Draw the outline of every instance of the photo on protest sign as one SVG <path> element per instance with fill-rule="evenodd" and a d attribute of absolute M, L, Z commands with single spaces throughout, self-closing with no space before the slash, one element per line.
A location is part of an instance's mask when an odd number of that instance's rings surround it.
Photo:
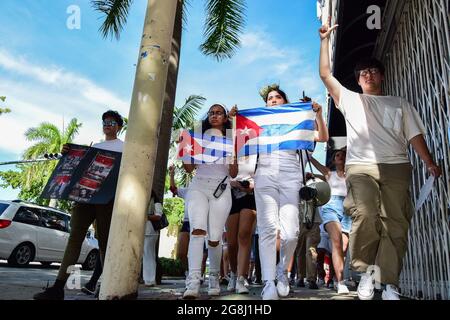
<path fill-rule="evenodd" d="M 111 201 L 115 194 L 116 187 L 121 159 L 121 153 L 99 149 L 91 147 L 69 144 L 70 149 L 60 160 L 45 188 L 42 194 L 42 198 L 49 198 L 74 201 L 82 203 L 101 204 L 105 204 Z"/>

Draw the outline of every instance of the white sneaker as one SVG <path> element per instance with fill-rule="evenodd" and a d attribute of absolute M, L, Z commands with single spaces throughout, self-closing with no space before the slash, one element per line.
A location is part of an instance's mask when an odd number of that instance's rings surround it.
<path fill-rule="evenodd" d="M 236 282 L 235 290 L 237 294 L 248 294 L 249 292 L 248 288 L 247 288 L 249 285 L 246 278 L 243 276 L 239 276 L 239 277 Z"/>
<path fill-rule="evenodd" d="M 287 276 L 287 272 L 284 272 L 279 269 L 277 271 L 277 286 L 278 295 L 281 297 L 287 297 L 289 294 L 290 288 L 289 284 L 289 280 Z"/>
<path fill-rule="evenodd" d="M 374 290 L 375 280 L 372 274 L 373 273 L 366 273 L 361 276 L 361 277 L 357 290 L 358 298 L 361 300 L 372 300 L 374 296 Z"/>
<path fill-rule="evenodd" d="M 231 292 L 235 291 L 236 285 L 236 274 L 232 272 L 231 273 L 229 278 L 228 287 L 227 285 L 227 290 Z"/>
<path fill-rule="evenodd" d="M 386 285 L 386 288 L 383 290 L 382 295 L 382 300 L 400 300 L 399 295 L 399 293 L 397 287 L 393 285 Z"/>
<path fill-rule="evenodd" d="M 183 299 L 194 299 L 199 297 L 200 285 L 200 274 L 192 274 L 194 275 L 189 275 L 186 280 L 186 289 L 183 295 Z"/>
<path fill-rule="evenodd" d="M 216 296 L 220 295 L 220 287 L 219 278 L 218 274 L 209 274 L 209 280 L 208 295 L 212 296 Z"/>
<path fill-rule="evenodd" d="M 277 289 L 273 280 L 269 281 L 266 281 L 265 285 L 261 293 L 262 299 L 265 300 L 278 300 L 279 298 L 277 291 Z"/>
<path fill-rule="evenodd" d="M 345 285 L 344 281 L 342 281 L 337 284 L 337 294 L 341 295 L 345 294 L 349 294 L 349 290 L 347 286 Z"/>

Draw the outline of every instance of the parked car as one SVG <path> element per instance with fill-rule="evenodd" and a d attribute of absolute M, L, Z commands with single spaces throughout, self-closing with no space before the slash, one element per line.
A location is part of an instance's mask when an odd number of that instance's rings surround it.
<path fill-rule="evenodd" d="M 33 261 L 37 261 L 44 265 L 49 265 L 53 262 L 61 262 L 63 258 L 66 245 L 69 237 L 70 227 L 70 215 L 57 209 L 24 202 L 17 200 L 12 201 L 0 201 L 0 259 L 7 259 L 9 265 L 22 267 L 26 266 Z M 83 242 L 79 258 L 78 263 L 82 265 L 82 270 L 91 270 L 95 268 L 96 261 L 99 257 L 99 251 L 98 242 L 95 238 L 91 229 L 87 234 Z"/>

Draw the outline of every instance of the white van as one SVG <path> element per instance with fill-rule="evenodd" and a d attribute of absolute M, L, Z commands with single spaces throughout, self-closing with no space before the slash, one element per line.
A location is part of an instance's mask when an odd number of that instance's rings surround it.
<path fill-rule="evenodd" d="M 63 258 L 66 245 L 69 237 L 70 227 L 70 215 L 50 207 L 45 207 L 34 204 L 24 202 L 17 200 L 12 201 L 0 201 L 0 259 L 7 259 L 9 265 L 22 267 L 27 265 L 33 261 L 37 261 L 44 265 L 49 265 L 53 262 L 61 262 Z M 95 268 L 96 261 L 99 257 L 98 241 L 94 238 L 93 232 L 88 231 L 87 235 L 83 242 L 78 262 L 84 270 L 91 270 Z"/>

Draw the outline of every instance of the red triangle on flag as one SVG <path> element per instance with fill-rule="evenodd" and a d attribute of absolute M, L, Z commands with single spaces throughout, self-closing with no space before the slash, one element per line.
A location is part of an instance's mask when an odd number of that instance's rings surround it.
<path fill-rule="evenodd" d="M 191 136 L 188 130 L 183 130 L 180 135 L 179 141 L 178 152 L 178 158 L 183 158 L 187 156 L 193 156 L 198 154 L 202 154 L 204 152 L 204 148 L 198 143 L 195 141 L 194 137 Z"/>
<path fill-rule="evenodd" d="M 253 121 L 246 117 L 238 114 L 236 117 L 236 154 L 242 147 L 242 146 L 246 144 L 248 140 L 252 139 L 259 136 L 263 131 L 264 129 L 259 126 Z"/>

